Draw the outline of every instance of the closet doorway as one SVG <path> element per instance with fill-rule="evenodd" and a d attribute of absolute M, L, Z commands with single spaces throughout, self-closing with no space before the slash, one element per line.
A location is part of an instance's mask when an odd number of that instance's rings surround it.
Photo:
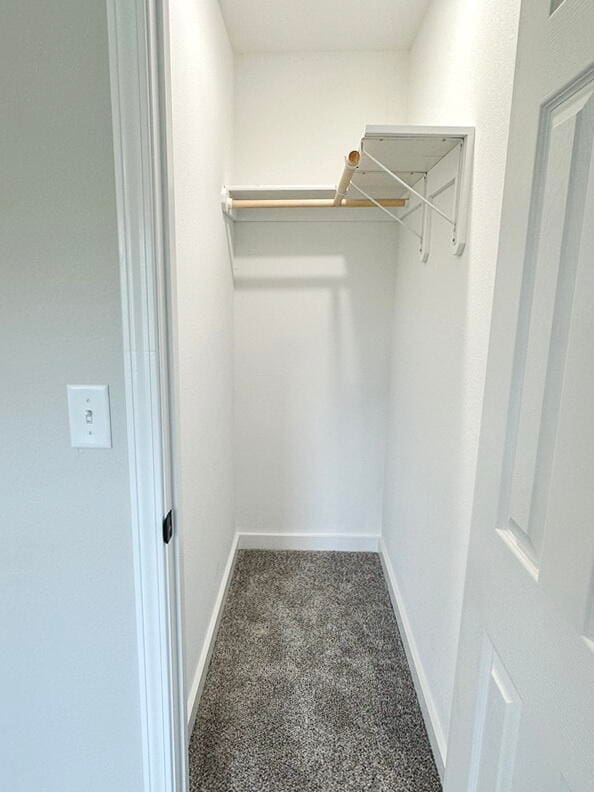
<path fill-rule="evenodd" d="M 134 248 L 128 324 L 137 386 L 150 408 L 135 419 L 138 458 L 158 460 L 159 487 L 141 493 L 138 501 L 174 521 L 159 525 L 161 546 L 139 547 L 145 608 L 147 765 L 158 790 L 437 790 L 491 790 L 493 765 L 514 792 L 511 742 L 519 732 L 512 677 L 492 652 L 480 659 L 484 685 L 465 672 L 479 645 L 467 629 L 456 675 L 486 358 L 520 6 L 519 0 L 506 0 L 495 20 L 487 2 L 471 16 L 437 0 L 381 2 L 371 11 L 356 1 L 312 3 L 173 0 L 146 16 L 141 36 L 127 38 L 144 91 L 139 98 L 124 69 L 113 77 L 121 93 L 121 120 L 122 150 L 123 219 Z M 530 31 L 535 19 L 550 32 L 583 16 L 579 29 L 588 30 L 592 5 L 566 0 L 547 17 L 526 0 L 522 28 Z M 582 70 L 578 91 L 581 156 L 589 140 L 589 72 Z M 580 754 L 582 776 L 570 785 L 563 756 L 551 771 L 575 792 L 592 767 L 588 749 Z M 146 202 L 133 201 L 136 174 L 144 186 Z M 475 155 L 471 117 L 482 145 Z M 120 18 L 129 34 L 141 22 Z M 465 42 L 451 59 L 450 41 Z"/>

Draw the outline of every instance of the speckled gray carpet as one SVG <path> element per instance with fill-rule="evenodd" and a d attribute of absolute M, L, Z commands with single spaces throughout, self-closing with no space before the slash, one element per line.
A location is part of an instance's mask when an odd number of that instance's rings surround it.
<path fill-rule="evenodd" d="M 441 788 L 377 554 L 369 553 L 240 551 L 189 748 L 191 792 L 438 792 Z"/>

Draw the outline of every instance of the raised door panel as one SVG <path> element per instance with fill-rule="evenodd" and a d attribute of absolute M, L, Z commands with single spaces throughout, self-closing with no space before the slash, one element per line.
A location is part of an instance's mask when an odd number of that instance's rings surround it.
<path fill-rule="evenodd" d="M 510 792 L 516 754 L 517 739 L 521 713 L 521 702 L 514 685 L 502 663 L 489 638 L 485 636 L 477 702 L 469 788 L 469 792 Z"/>
<path fill-rule="evenodd" d="M 594 430 L 594 314 L 592 310 L 594 299 L 594 98 L 590 82 L 588 99 L 576 115 L 576 131 L 572 155 L 571 204 L 564 230 L 563 270 L 567 275 L 560 287 L 557 369 L 554 373 L 559 386 L 550 422 L 555 429 L 546 515 L 541 567 L 539 583 L 580 637 L 585 638 L 591 649 L 594 638 Z"/>
<path fill-rule="evenodd" d="M 580 278 L 580 289 L 587 291 L 587 271 L 591 256 L 587 205 L 592 193 L 592 162 L 594 119 L 593 81 L 590 73 L 544 107 L 541 118 L 536 172 L 525 261 L 508 421 L 506 448 L 498 522 L 499 533 L 536 581 L 540 580 L 543 563 L 543 547 L 547 548 L 546 570 L 543 580 L 549 589 L 557 595 L 563 607 L 567 605 L 567 586 L 551 585 L 553 578 L 576 572 L 576 559 L 567 558 L 567 566 L 551 568 L 550 553 L 568 534 L 567 521 L 549 514 L 551 488 L 561 471 L 556 463 L 560 421 L 564 413 L 564 400 L 575 401 L 577 394 L 568 389 L 568 362 L 572 356 L 579 358 L 584 350 L 572 350 L 572 345 L 588 335 L 590 328 L 576 328 L 576 283 Z M 584 532 L 578 530 L 579 541 L 573 555 L 586 553 L 581 566 L 588 567 L 591 546 Z M 585 592 L 582 578 L 590 572 L 580 572 L 580 593 L 573 591 L 569 598 L 581 598 L 579 619 L 585 620 L 583 598 L 591 595 L 589 577 Z M 582 399 L 588 399 L 589 384 L 586 377 Z"/>

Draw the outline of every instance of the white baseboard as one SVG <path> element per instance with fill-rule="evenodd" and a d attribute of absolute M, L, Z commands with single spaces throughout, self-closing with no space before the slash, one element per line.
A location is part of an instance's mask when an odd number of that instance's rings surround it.
<path fill-rule="evenodd" d="M 379 544 L 379 552 L 389 592 L 412 677 L 438 771 L 443 783 L 445 767 L 447 746 L 445 737 L 431 693 L 411 627 L 404 605 L 404 601 L 401 595 L 394 570 L 388 556 L 384 541 L 380 537 Z"/>
<path fill-rule="evenodd" d="M 198 707 L 202 693 L 207 672 L 215 642 L 230 583 L 233 575 L 239 544 L 239 536 L 235 534 L 224 570 L 206 634 L 202 651 L 195 673 L 187 701 L 187 729 L 188 741 L 191 736 L 196 718 Z"/>
<path fill-rule="evenodd" d="M 282 550 L 321 551 L 378 552 L 379 535 L 370 534 L 359 534 L 355 535 L 347 534 L 281 533 L 262 533 L 238 531 L 239 549 Z"/>

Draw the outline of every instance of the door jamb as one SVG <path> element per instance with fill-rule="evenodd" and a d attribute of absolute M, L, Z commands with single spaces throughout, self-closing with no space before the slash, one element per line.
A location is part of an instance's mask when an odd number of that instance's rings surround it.
<path fill-rule="evenodd" d="M 132 543 L 134 555 L 144 787 L 145 792 L 183 792 L 187 789 L 186 722 L 181 646 L 180 557 L 179 537 L 175 535 L 170 545 L 163 544 L 162 521 L 170 506 L 171 477 L 170 448 L 171 405 L 168 363 L 171 357 L 167 320 L 173 240 L 172 207 L 169 198 L 167 146 L 168 114 L 168 73 L 163 62 L 167 47 L 167 3 L 150 0 L 106 0 L 107 10 L 121 294 L 131 508 Z M 172 565 L 168 564 L 166 552 L 173 552 Z M 171 579 L 170 566 L 176 579 Z"/>

